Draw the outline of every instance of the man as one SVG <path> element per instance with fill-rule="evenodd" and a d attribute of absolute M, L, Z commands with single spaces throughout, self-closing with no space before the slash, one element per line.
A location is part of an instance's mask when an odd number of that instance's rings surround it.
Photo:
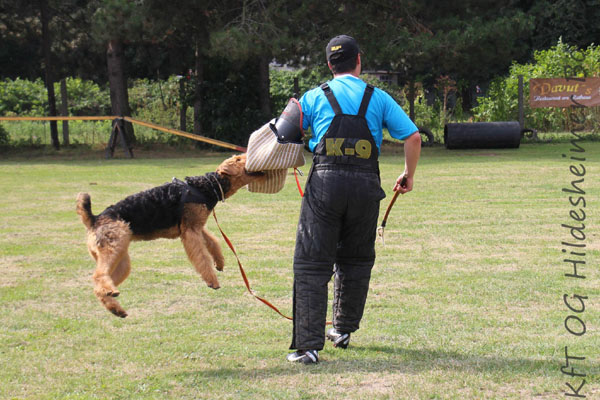
<path fill-rule="evenodd" d="M 387 128 L 394 138 L 405 140 L 405 170 L 398 178 L 393 190 L 405 193 L 412 190 L 414 175 L 420 154 L 421 139 L 417 128 L 400 107 L 388 94 L 365 83 L 359 77 L 361 70 L 361 57 L 358 45 L 352 37 L 342 35 L 331 39 L 326 48 L 327 62 L 333 74 L 332 80 L 304 94 L 300 101 L 303 113 L 303 130 L 312 127 L 313 136 L 308 144 L 314 155 L 312 168 L 307 180 L 298 226 L 294 260 L 294 322 L 291 349 L 298 349 L 286 357 L 289 361 L 309 364 L 318 362 L 318 351 L 324 347 L 328 290 L 327 285 L 334 271 L 333 328 L 327 332 L 327 338 L 333 341 L 335 347 L 347 348 L 351 333 L 358 329 L 365 305 L 371 272 L 375 258 L 374 248 L 380 201 L 386 196 L 380 185 L 378 159 L 383 127 Z"/>

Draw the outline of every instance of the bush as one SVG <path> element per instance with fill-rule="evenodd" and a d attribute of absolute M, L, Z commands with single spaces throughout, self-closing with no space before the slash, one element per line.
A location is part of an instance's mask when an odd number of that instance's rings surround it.
<path fill-rule="evenodd" d="M 0 82 L 0 115 L 12 114 L 22 116 L 36 116 L 45 115 L 47 107 L 47 96 L 43 81 L 39 77 L 36 81 L 23 80 L 19 78 L 12 80 L 7 78 Z"/>
<path fill-rule="evenodd" d="M 271 70 L 270 75 L 270 92 L 273 105 L 274 114 L 278 114 L 282 111 L 289 100 L 294 94 L 294 78 L 298 78 L 299 82 L 299 91 L 298 96 L 300 97 L 307 91 L 316 87 L 332 78 L 331 72 L 327 69 L 317 68 L 310 70 L 287 71 L 285 70 Z M 403 107 L 406 101 L 403 88 L 380 81 L 378 78 L 370 75 L 361 75 L 361 79 L 387 92 Z"/>
<path fill-rule="evenodd" d="M 6 79 L 0 82 L 0 115 L 37 116 L 43 116 L 48 115 L 49 111 L 47 97 L 47 93 L 44 83 L 41 79 L 30 81 L 18 78 L 14 80 Z M 110 113 L 110 99 L 108 91 L 91 81 L 85 81 L 79 78 L 66 78 L 70 115 L 106 115 Z M 55 82 L 55 90 L 58 108 L 60 105 L 60 82 Z"/>
<path fill-rule="evenodd" d="M 10 143 L 10 135 L 2 125 L 0 125 L 0 147 L 5 147 L 9 145 Z"/>
<path fill-rule="evenodd" d="M 294 94 L 294 78 L 298 78 L 299 93 L 296 94 L 300 97 L 307 91 L 325 82 L 331 78 L 331 73 L 327 70 L 317 68 L 310 70 L 305 69 L 296 71 L 276 70 L 270 70 L 270 92 L 274 115 L 278 115 L 282 112 L 289 100 Z"/>
<path fill-rule="evenodd" d="M 524 83 L 533 78 L 565 77 L 568 68 L 580 68 L 587 72 L 586 76 L 600 76 L 600 46 L 591 45 L 585 50 L 563 43 L 560 38 L 557 45 L 547 50 L 534 52 L 534 63 L 522 65 L 515 63 L 511 66 L 508 77 L 499 77 L 491 82 L 487 96 L 478 99 L 478 105 L 473 109 L 475 121 L 501 121 L 518 120 L 518 76 L 523 75 Z M 528 104 L 529 92 L 528 84 L 524 84 L 524 104 L 525 126 L 542 131 L 569 131 L 569 121 L 568 114 L 564 109 L 556 108 L 541 108 L 531 109 Z M 593 129 L 599 125 L 598 111 L 590 108 L 585 110 L 586 128 Z M 583 73 L 578 75 L 583 78 Z"/>
<path fill-rule="evenodd" d="M 102 88 L 95 82 L 78 78 L 67 77 L 66 80 L 67 92 L 69 107 L 69 113 L 72 115 L 84 116 L 99 115 L 110 115 L 111 111 L 110 97 L 108 89 Z M 55 85 L 55 91 L 57 99 L 57 108 L 60 103 L 60 84 L 58 81 Z"/>

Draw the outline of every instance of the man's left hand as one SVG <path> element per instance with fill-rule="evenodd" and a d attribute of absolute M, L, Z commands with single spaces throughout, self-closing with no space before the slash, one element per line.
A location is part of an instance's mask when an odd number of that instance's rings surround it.
<path fill-rule="evenodd" d="M 402 194 L 412 191 L 413 187 L 413 179 L 414 178 L 406 176 L 405 173 L 404 173 L 399 176 L 393 189 L 394 192 L 398 191 Z M 405 180 L 405 182 L 401 181 Z"/>

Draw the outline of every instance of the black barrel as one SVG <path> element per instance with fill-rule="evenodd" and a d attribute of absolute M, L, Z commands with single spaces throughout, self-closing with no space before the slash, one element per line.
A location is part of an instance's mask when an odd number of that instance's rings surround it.
<path fill-rule="evenodd" d="M 519 123 L 515 121 L 507 122 L 489 122 L 467 123 L 449 123 L 444 126 L 444 141 L 446 149 L 505 148 L 517 148 L 520 146 L 521 132 L 521 128 Z"/>

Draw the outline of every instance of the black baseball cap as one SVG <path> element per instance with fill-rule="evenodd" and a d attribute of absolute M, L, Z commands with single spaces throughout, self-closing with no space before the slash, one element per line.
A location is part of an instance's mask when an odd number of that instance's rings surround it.
<path fill-rule="evenodd" d="M 346 35 L 340 35 L 331 39 L 327 45 L 326 52 L 327 61 L 332 64 L 336 64 L 356 57 L 360 51 L 358 44 L 354 38 Z"/>

